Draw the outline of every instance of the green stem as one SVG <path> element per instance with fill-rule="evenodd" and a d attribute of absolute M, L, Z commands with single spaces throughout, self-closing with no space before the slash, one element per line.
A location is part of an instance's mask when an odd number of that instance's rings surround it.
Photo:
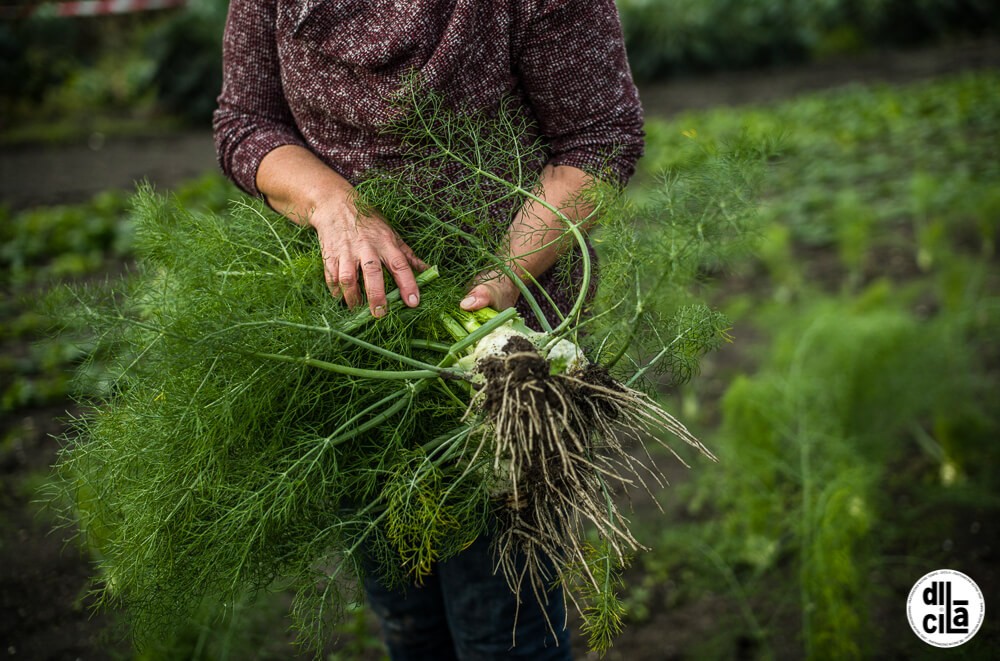
<path fill-rule="evenodd" d="M 637 332 L 638 322 L 637 315 L 630 320 L 628 332 L 620 348 L 611 359 L 604 364 L 609 369 L 613 368 L 626 354 Z"/>
<path fill-rule="evenodd" d="M 462 436 L 470 429 L 464 425 L 436 437 L 421 446 L 425 451 L 429 455 L 446 443 Z"/>
<path fill-rule="evenodd" d="M 491 308 L 485 308 L 474 313 L 463 310 L 459 308 L 450 312 L 450 316 L 459 322 L 465 332 L 460 338 L 456 338 L 456 340 L 463 339 L 467 335 L 477 330 L 485 323 L 494 317 L 497 313 Z M 493 313 L 488 316 L 480 316 L 476 313 L 488 310 Z"/>
<path fill-rule="evenodd" d="M 638 380 L 649 370 L 657 364 L 662 358 L 666 356 L 670 348 L 682 339 L 694 329 L 688 328 L 680 333 L 666 346 L 661 349 L 656 356 L 629 378 L 625 383 L 626 386 L 630 386 Z"/>
<path fill-rule="evenodd" d="M 367 408 L 339 427 L 337 431 L 346 427 L 353 421 L 358 419 L 368 412 L 380 406 L 383 402 L 391 400 L 402 395 L 408 395 L 401 398 L 386 410 L 363 423 L 338 436 L 330 435 L 325 440 L 327 445 L 333 446 L 338 445 L 352 439 L 385 422 L 398 412 L 411 404 L 415 397 L 435 381 L 429 380 L 423 380 L 409 386 L 409 393 L 405 393 L 405 389 L 394 393 Z"/>
<path fill-rule="evenodd" d="M 285 326 L 328 333 L 351 344 L 383 356 L 423 370 L 437 370 L 435 366 L 416 359 L 370 343 L 337 330 L 330 327 L 319 327 L 282 321 L 277 323 Z"/>
<path fill-rule="evenodd" d="M 468 408 L 468 402 L 460 399 L 447 384 L 444 380 L 439 380 L 438 383 L 441 389 L 452 401 L 455 405 L 464 410 Z M 471 395 L 473 386 L 470 382 L 461 382 L 466 388 L 469 395 Z"/>
<path fill-rule="evenodd" d="M 417 380 L 437 377 L 457 379 L 466 379 L 467 375 L 460 371 L 439 368 L 431 366 L 427 369 L 404 371 L 374 370 L 359 368 L 321 360 L 305 356 L 292 356 L 280 354 L 232 349 L 237 353 L 262 359 L 304 365 L 349 376 L 381 380 Z"/>
<path fill-rule="evenodd" d="M 239 323 L 207 334 L 192 343 L 200 344 L 214 337 L 231 331 L 236 328 L 280 325 L 324 332 L 335 334 L 340 333 L 349 335 L 355 332 L 376 318 L 371 313 L 369 309 L 365 308 L 355 313 L 353 317 L 343 322 L 341 328 L 307 326 L 283 320 L 267 320 Z M 416 276 L 416 281 L 419 286 L 423 286 L 437 279 L 440 275 L 437 266 L 432 266 Z M 400 291 L 396 289 L 386 294 L 387 306 L 387 311 L 393 311 L 403 306 Z M 138 322 L 130 322 L 140 327 L 152 330 L 156 329 Z M 127 319 L 120 317 L 123 321 Z"/>
<path fill-rule="evenodd" d="M 631 345 L 637 333 L 639 326 L 638 322 L 643 310 L 643 299 L 638 291 L 639 285 L 637 280 L 636 285 L 637 292 L 635 313 L 632 316 L 628 325 L 628 332 L 620 348 L 616 353 L 605 365 L 609 369 L 613 367 L 624 357 Z"/>
<path fill-rule="evenodd" d="M 519 315 L 514 308 L 508 308 L 500 312 L 477 328 L 467 334 L 464 338 L 460 339 L 452 346 L 452 350 L 450 354 L 456 356 L 470 346 L 476 343 L 481 339 L 497 328 L 503 325 Z"/>
<path fill-rule="evenodd" d="M 440 353 L 447 353 L 451 350 L 451 345 L 441 342 L 423 339 L 412 339 L 409 343 L 411 349 L 420 349 L 439 352 Z"/>
<path fill-rule="evenodd" d="M 335 445 L 345 442 L 368 430 L 381 424 L 411 402 L 421 392 L 433 382 L 428 376 L 435 376 L 432 372 L 415 384 L 409 385 L 409 397 L 402 398 L 380 414 L 345 433 L 337 436 L 339 431 L 385 403 L 405 394 L 405 388 L 397 391 L 370 406 L 346 422 L 333 434 L 326 439 L 328 444 Z M 482 337 L 517 315 L 515 310 L 509 309 L 497 314 L 473 332 L 468 334 L 450 347 L 448 353 L 435 368 L 442 374 L 460 374 L 464 379 L 464 373 L 446 369 L 456 361 L 459 353 L 470 344 L 476 342 Z M 452 320 L 456 327 L 462 328 L 458 323 Z M 443 321 L 447 316 L 441 316 Z"/>
<path fill-rule="evenodd" d="M 343 423 L 332 433 L 325 438 L 325 446 L 330 447 L 338 445 L 351 439 L 386 420 L 403 406 L 399 402 L 394 404 L 380 414 L 356 427 L 352 426 L 370 413 L 381 408 L 386 404 L 407 395 L 414 396 L 417 391 L 417 386 L 406 386 L 370 405 Z M 345 433 L 341 433 L 346 429 L 350 429 Z M 406 400 L 400 400 L 405 404 Z"/>
<path fill-rule="evenodd" d="M 228 346 L 222 349 L 242 355 L 280 362 L 301 364 L 354 377 L 389 380 L 396 379 L 423 379 L 435 377 L 466 378 L 460 372 L 438 368 L 410 371 L 390 371 L 370 370 L 332 363 L 309 357 L 293 356 L 263 352 L 259 352 Z M 209 335 L 196 340 L 184 335 L 169 332 L 161 328 L 120 315 L 113 318 L 133 326 L 196 345 L 204 341 Z M 262 322 L 270 324 L 275 322 Z"/>
<path fill-rule="evenodd" d="M 441 323 L 452 338 L 456 341 L 464 339 L 470 333 L 462 324 L 457 321 L 449 314 L 443 314 L 439 317 Z M 453 345 L 448 347 L 448 353 L 454 353 Z"/>

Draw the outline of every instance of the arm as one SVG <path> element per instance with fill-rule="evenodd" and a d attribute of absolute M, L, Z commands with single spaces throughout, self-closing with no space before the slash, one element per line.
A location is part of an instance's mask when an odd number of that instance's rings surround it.
<path fill-rule="evenodd" d="M 369 307 L 374 316 L 381 317 L 386 313 L 385 286 L 382 267 L 387 267 L 397 284 L 405 304 L 412 308 L 419 304 L 419 291 L 412 270 L 424 270 L 426 266 L 377 214 L 361 215 L 354 203 L 355 191 L 349 182 L 321 161 L 308 149 L 295 145 L 286 145 L 272 150 L 264 156 L 257 171 L 256 185 L 271 206 L 299 224 L 312 226 L 316 231 L 320 242 L 327 285 L 333 295 L 342 295 L 349 306 L 354 307 L 362 301 L 357 273 L 360 269 Z"/>
<path fill-rule="evenodd" d="M 544 205 L 530 199 L 519 211 L 507 233 L 508 256 L 513 271 L 523 280 L 530 281 L 547 271 L 572 244 L 572 239 L 566 236 L 566 223 Z M 546 165 L 541 174 L 538 197 L 549 205 L 560 210 L 571 222 L 587 218 L 593 207 L 581 201 L 580 195 L 593 179 L 577 167 Z M 498 309 L 510 307 L 516 303 L 520 293 L 509 277 L 492 272 L 483 275 L 483 281 L 472 288 L 461 304 L 462 308 L 470 311 L 489 306 Z"/>
<path fill-rule="evenodd" d="M 536 0 L 534 10 L 524 26 L 518 29 L 515 41 L 515 66 L 519 81 L 537 117 L 541 131 L 551 150 L 550 164 L 573 166 L 620 186 L 627 183 L 643 150 L 643 117 L 637 89 L 633 83 L 626 55 L 620 20 L 613 0 Z"/>
<path fill-rule="evenodd" d="M 579 196 L 592 180 L 588 172 L 624 187 L 643 149 L 642 111 L 626 58 L 620 23 L 613 0 L 541 0 L 525 24 L 515 32 L 516 71 L 553 153 L 540 178 L 540 199 L 561 210 L 572 222 L 586 218 L 592 210 Z M 519 212 L 508 233 L 509 254 L 514 268 L 537 277 L 543 274 L 572 243 L 566 240 L 551 243 L 567 230 L 564 222 L 542 205 L 530 200 Z M 504 308 L 514 304 L 520 294 L 507 278 L 486 274 L 483 282 L 474 287 L 461 305 L 471 311 L 486 306 Z"/>
<path fill-rule="evenodd" d="M 244 191 L 255 197 L 260 195 L 255 180 L 260 162 L 269 151 L 284 145 L 305 146 L 284 96 L 275 34 L 276 0 L 233 0 L 229 7 L 223 41 L 223 86 L 213 118 L 214 137 L 220 167 L 226 175 Z"/>
<path fill-rule="evenodd" d="M 324 276 L 332 294 L 343 297 L 350 307 L 362 302 L 358 276 L 359 266 L 372 315 L 382 316 L 386 309 L 382 265 L 387 266 L 397 283 L 404 302 L 413 308 L 420 300 L 412 269 L 426 267 L 377 215 L 361 216 L 354 205 L 354 190 L 345 179 L 310 152 L 298 131 L 283 91 L 275 31 L 276 0 L 233 0 L 230 5 L 223 45 L 223 88 L 213 122 L 219 162 L 224 172 L 248 194 L 264 197 L 271 206 L 293 221 L 316 229 L 324 260 Z"/>

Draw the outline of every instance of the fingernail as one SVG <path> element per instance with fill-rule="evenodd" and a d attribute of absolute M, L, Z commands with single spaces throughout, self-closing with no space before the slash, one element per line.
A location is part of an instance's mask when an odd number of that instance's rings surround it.
<path fill-rule="evenodd" d="M 385 313 L 385 306 L 381 305 L 377 305 L 374 309 L 374 316 L 378 318 L 383 317 Z"/>
<path fill-rule="evenodd" d="M 465 308 L 469 307 L 475 304 L 476 300 L 477 300 L 475 296 L 469 296 L 464 299 L 460 302 L 460 307 Z"/>
<path fill-rule="evenodd" d="M 408 296 L 408 301 L 411 306 L 415 306 L 418 304 L 419 300 L 417 295 L 416 294 L 412 294 Z"/>

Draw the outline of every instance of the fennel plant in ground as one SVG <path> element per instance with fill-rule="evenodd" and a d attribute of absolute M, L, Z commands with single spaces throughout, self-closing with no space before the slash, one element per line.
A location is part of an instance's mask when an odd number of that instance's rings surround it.
<path fill-rule="evenodd" d="M 374 571 L 390 584 L 417 579 L 494 525 L 501 566 L 513 584 L 527 579 L 540 599 L 551 584 L 565 590 L 580 610 L 593 647 L 605 650 L 621 627 L 622 611 L 614 592 L 628 555 L 641 548 L 614 502 L 616 488 L 657 478 L 621 448 L 647 431 L 695 440 L 649 398 L 632 388 L 659 374 L 681 382 L 694 372 L 698 357 L 725 340 L 726 319 L 685 294 L 704 267 L 746 238 L 757 156 L 744 151 L 710 154 L 692 171 L 669 174 L 650 208 L 640 209 L 609 188 L 595 185 L 589 192 L 600 234 L 604 288 L 589 304 L 586 295 L 595 269 L 586 250 L 572 251 L 555 269 L 582 273 L 575 303 L 567 315 L 544 315 L 545 294 L 524 284 L 524 294 L 545 333 L 499 358 L 503 375 L 510 355 L 534 352 L 532 383 L 545 385 L 561 403 L 544 409 L 533 397 L 494 396 L 480 382 L 484 369 L 465 358 L 479 340 L 499 327 L 519 322 L 513 310 L 469 316 L 456 306 L 476 273 L 508 267 L 496 259 L 502 234 L 494 214 L 497 199 L 514 198 L 517 206 L 537 194 L 536 182 L 520 165 L 542 155 L 502 113 L 494 119 L 448 113 L 432 98 L 397 128 L 413 149 L 409 167 L 377 173 L 358 187 L 362 201 L 379 209 L 422 259 L 436 266 L 421 275 L 422 301 L 414 310 L 393 302 L 385 319 L 349 310 L 332 300 L 323 282 L 319 249 L 313 235 L 252 202 L 236 202 L 228 215 L 195 214 L 145 189 L 134 198 L 138 262 L 135 272 L 106 286 L 65 292 L 74 312 L 65 323 L 97 330 L 119 356 L 112 391 L 77 419 L 60 459 L 57 495 L 102 563 L 104 600 L 124 606 L 139 642 L 183 619 L 207 601 L 223 607 L 261 589 L 295 588 L 293 615 L 305 641 L 317 648 L 345 605 L 358 598 L 357 576 Z M 571 339 L 591 360 L 590 376 L 553 374 L 546 353 L 562 339 Z M 521 448 L 502 413 L 522 414 L 551 430 L 537 456 Z M 541 574 L 530 560 L 543 551 L 555 557 L 556 575 Z M 556 440 L 573 423 L 580 432 L 569 451 Z M 581 243 L 581 230 L 566 218 L 566 240 Z M 523 573 L 510 561 L 516 551 L 530 556 Z M 568 423 L 569 399 L 578 418 Z"/>

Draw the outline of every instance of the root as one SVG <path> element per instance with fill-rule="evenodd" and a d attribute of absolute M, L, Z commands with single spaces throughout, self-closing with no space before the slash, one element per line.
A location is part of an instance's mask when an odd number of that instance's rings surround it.
<path fill-rule="evenodd" d="M 647 478 L 662 486 L 665 482 L 646 450 L 644 462 L 626 451 L 625 443 L 653 438 L 684 462 L 661 438 L 667 431 L 715 461 L 714 457 L 684 426 L 649 397 L 617 382 L 601 367 L 592 365 L 575 374 L 550 374 L 550 365 L 525 338 L 512 337 L 504 349 L 505 355 L 484 359 L 478 366 L 486 382 L 475 403 L 489 419 L 492 433 L 483 437 L 481 443 L 493 442 L 494 470 L 505 478 L 508 488 L 503 496 L 497 541 L 498 563 L 513 589 L 527 579 L 536 594 L 542 594 L 556 582 L 566 587 L 571 576 L 580 577 L 598 592 L 603 591 L 586 563 L 586 527 L 593 526 L 621 565 L 629 553 L 643 548 L 629 531 L 628 522 L 617 507 L 610 491 L 614 487 L 638 485 L 652 495 Z M 554 563 L 556 576 L 550 575 L 546 559 Z"/>

